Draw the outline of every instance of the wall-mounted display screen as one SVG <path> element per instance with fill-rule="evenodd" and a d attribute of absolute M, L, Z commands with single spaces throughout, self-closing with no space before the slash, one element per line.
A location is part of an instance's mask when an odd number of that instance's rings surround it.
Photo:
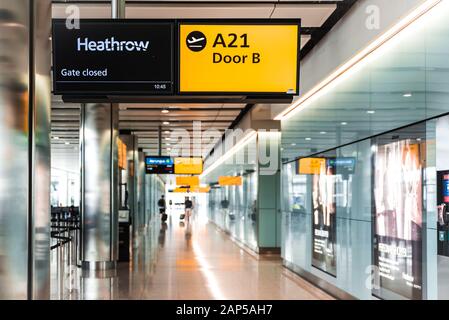
<path fill-rule="evenodd" d="M 321 168 L 326 165 L 326 159 L 324 158 L 312 158 L 308 157 L 310 158 L 302 158 L 296 161 L 296 173 L 299 174 L 318 174 L 321 172 Z"/>
<path fill-rule="evenodd" d="M 336 157 L 334 158 L 329 158 L 328 161 L 328 165 L 334 167 L 337 174 L 341 174 L 345 175 L 350 174 L 354 174 L 355 172 L 356 159 L 353 157 Z"/>
<path fill-rule="evenodd" d="M 374 203 L 373 210 L 373 260 L 378 272 L 377 286 L 374 286 L 373 294 L 384 299 L 396 299 L 400 298 L 413 299 L 422 299 L 422 244 L 423 186 L 422 177 L 423 163 L 425 152 L 425 144 L 414 143 L 412 139 L 408 139 L 392 142 L 384 142 L 377 144 L 379 140 L 373 139 L 373 156 L 374 181 L 373 196 Z"/>
<path fill-rule="evenodd" d="M 146 157 L 145 158 L 145 165 L 146 173 L 149 174 L 173 174 L 174 172 L 174 163 L 172 158 L 171 157 L 159 156 L 148 156 Z"/>
<path fill-rule="evenodd" d="M 236 20 L 182 21 L 179 25 L 179 93 L 208 93 L 287 94 L 293 95 L 298 93 L 299 84 L 298 75 L 300 20 L 280 20 L 273 19 L 262 21 L 249 19 L 241 22 Z"/>
<path fill-rule="evenodd" d="M 53 23 L 53 89 L 55 94 L 140 94 L 147 95 L 172 94 L 174 89 L 173 73 L 174 41 L 174 22 L 167 22 L 155 20 L 142 20 L 132 19 L 122 20 L 100 19 L 80 19 L 79 29 L 73 28 L 67 28 L 65 19 L 55 19 Z"/>
<path fill-rule="evenodd" d="M 319 173 L 313 175 L 312 180 L 312 208 L 313 212 L 312 217 L 312 265 L 317 268 L 333 276 L 336 276 L 336 186 L 335 167 L 330 165 L 328 161 L 322 163 Z"/>

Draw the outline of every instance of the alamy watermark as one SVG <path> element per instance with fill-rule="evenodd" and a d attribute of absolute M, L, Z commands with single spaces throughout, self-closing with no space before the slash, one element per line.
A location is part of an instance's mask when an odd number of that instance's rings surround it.
<path fill-rule="evenodd" d="M 201 121 L 194 121 L 191 132 L 185 129 L 178 128 L 171 130 L 169 135 L 164 142 L 167 147 L 168 154 L 173 157 L 205 157 L 209 151 L 211 151 L 206 162 L 210 165 L 225 156 L 224 165 L 249 166 L 258 164 L 260 174 L 267 175 L 274 175 L 279 169 L 279 158 L 280 132 L 277 130 L 268 130 L 260 129 L 256 131 L 252 129 L 243 130 L 238 128 L 236 129 L 226 129 L 224 132 L 217 129 L 211 128 L 203 131 Z"/>

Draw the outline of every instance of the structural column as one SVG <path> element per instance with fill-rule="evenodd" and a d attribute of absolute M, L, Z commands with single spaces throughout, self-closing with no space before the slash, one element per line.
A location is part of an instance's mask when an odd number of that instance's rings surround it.
<path fill-rule="evenodd" d="M 114 104 L 104 104 L 95 103 L 81 105 L 80 151 L 81 179 L 81 254 L 82 268 L 87 269 L 106 269 L 115 268 L 118 255 L 118 153 L 117 149 L 118 127 L 118 106 Z"/>
<path fill-rule="evenodd" d="M 0 51 L 3 59 L 0 65 L 0 135 L 2 139 L 2 146 L 0 150 L 0 242 L 0 299 L 49 299 L 50 295 L 50 129 L 51 92 L 50 77 L 50 58 L 51 0 L 18 0 L 14 1 L 0 0 Z"/>

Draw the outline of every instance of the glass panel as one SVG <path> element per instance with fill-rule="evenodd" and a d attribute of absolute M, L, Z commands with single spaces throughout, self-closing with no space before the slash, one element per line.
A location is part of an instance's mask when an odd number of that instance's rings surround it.
<path fill-rule="evenodd" d="M 449 2 L 443 1 L 436 7 L 356 66 L 348 71 L 337 81 L 327 87 L 301 107 L 300 111 L 287 120 L 282 121 L 282 158 L 291 160 L 334 148 L 381 133 L 418 122 L 447 112 L 449 72 L 447 55 L 449 54 L 449 28 L 447 21 L 449 14 Z"/>

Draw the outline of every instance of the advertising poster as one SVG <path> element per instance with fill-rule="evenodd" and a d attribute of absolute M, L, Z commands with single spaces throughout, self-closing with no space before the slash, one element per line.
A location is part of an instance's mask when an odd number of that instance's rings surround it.
<path fill-rule="evenodd" d="M 336 276 L 336 202 L 335 194 L 336 186 L 335 167 L 331 165 L 329 161 L 323 161 L 319 173 L 313 175 L 312 180 L 313 181 L 312 188 L 313 221 L 312 226 L 312 265 L 317 268 L 333 276 Z"/>
<path fill-rule="evenodd" d="M 445 170 L 446 171 L 437 171 L 437 198 L 438 220 L 437 224 L 438 236 L 438 255 L 449 256 L 449 191 L 449 171 Z"/>
<path fill-rule="evenodd" d="M 373 146 L 374 183 L 373 230 L 374 239 L 373 246 L 373 260 L 378 272 L 378 285 L 374 287 L 373 294 L 384 299 L 422 299 L 422 218 L 423 212 L 422 193 L 422 154 L 420 150 L 420 144 L 408 139 L 390 143 Z"/>

